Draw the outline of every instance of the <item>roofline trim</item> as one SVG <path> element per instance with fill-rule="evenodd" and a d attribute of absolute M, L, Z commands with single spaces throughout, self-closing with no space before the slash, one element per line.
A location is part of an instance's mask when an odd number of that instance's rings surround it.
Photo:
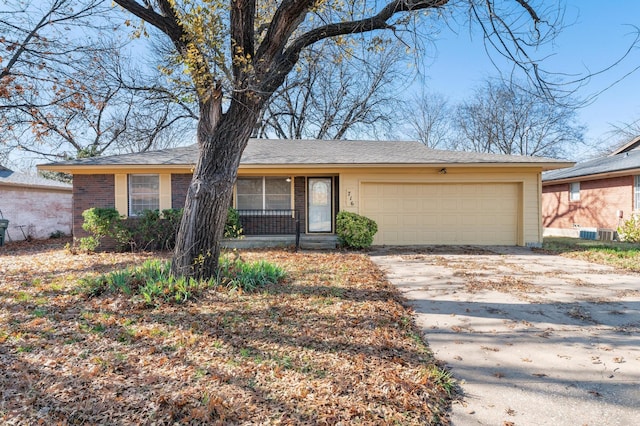
<path fill-rule="evenodd" d="M 2 181 L 0 179 L 0 186 L 19 187 L 24 188 L 37 189 L 41 189 L 61 191 L 65 191 L 72 192 L 73 188 L 72 186 L 57 186 L 51 185 L 51 186 L 39 184 L 19 183 L 18 182 Z"/>
<path fill-rule="evenodd" d="M 457 163 L 447 162 L 417 163 L 331 163 L 299 164 L 295 163 L 281 164 L 240 164 L 239 170 L 251 168 L 274 169 L 289 169 L 348 168 L 369 168 L 414 167 L 478 167 L 482 168 L 491 167 L 506 167 L 510 168 L 525 167 L 537 167 L 546 170 L 551 170 L 572 167 L 574 162 L 556 162 L 479 162 Z M 163 169 L 168 171 L 193 172 L 195 165 L 174 165 L 150 164 L 138 165 L 134 164 L 102 165 L 51 165 L 46 164 L 37 166 L 38 170 L 56 171 L 70 173 L 81 171 L 85 172 L 98 171 L 140 170 Z"/>
<path fill-rule="evenodd" d="M 588 174 L 569 177 L 552 180 L 542 180 L 542 185 L 549 184 L 557 184 L 580 181 L 589 181 L 608 178 L 631 175 L 640 175 L 640 166 L 635 168 L 627 169 L 609 172 L 600 173 L 596 174 Z"/>

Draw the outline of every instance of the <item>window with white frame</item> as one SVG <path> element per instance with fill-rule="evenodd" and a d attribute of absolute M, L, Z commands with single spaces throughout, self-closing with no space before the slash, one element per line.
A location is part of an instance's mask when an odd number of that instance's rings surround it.
<path fill-rule="evenodd" d="M 291 209 L 291 178 L 287 177 L 269 177 L 238 177 L 236 185 L 236 208 L 240 210 L 250 209 L 267 210 Z"/>
<path fill-rule="evenodd" d="M 579 201 L 580 199 L 580 182 L 572 182 L 574 183 L 570 183 L 570 196 L 569 194 L 570 201 Z"/>
<path fill-rule="evenodd" d="M 638 175 L 634 177 L 634 210 L 640 210 L 640 175 Z"/>
<path fill-rule="evenodd" d="M 128 176 L 129 191 L 128 189 L 129 199 L 129 216 L 138 216 L 145 210 L 159 210 L 159 200 L 160 196 L 159 191 L 159 175 L 155 174 L 132 174 Z"/>

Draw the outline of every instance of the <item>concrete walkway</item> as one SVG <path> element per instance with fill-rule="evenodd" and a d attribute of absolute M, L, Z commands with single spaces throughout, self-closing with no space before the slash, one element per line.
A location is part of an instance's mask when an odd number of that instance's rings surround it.
<path fill-rule="evenodd" d="M 621 274 L 608 267 L 557 256 L 540 254 L 524 248 L 423 247 L 411 249 L 376 249 L 370 256 L 386 273 L 389 280 L 401 290 L 415 309 L 416 322 L 424 331 L 427 340 L 436 357 L 447 364 L 464 391 L 463 401 L 454 404 L 451 420 L 453 425 L 640 425 L 640 275 Z"/>

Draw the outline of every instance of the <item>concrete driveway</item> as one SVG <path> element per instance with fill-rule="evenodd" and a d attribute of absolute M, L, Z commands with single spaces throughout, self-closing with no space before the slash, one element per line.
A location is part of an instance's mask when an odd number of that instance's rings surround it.
<path fill-rule="evenodd" d="M 436 357 L 448 365 L 464 392 L 463 400 L 454 404 L 451 420 L 453 425 L 640 425 L 640 275 L 620 273 L 609 267 L 535 252 L 529 249 L 512 247 L 475 248 L 471 247 L 422 247 L 399 249 L 375 249 L 370 258 L 385 271 L 389 280 L 401 290 L 415 309 L 416 322 L 423 330 Z"/>

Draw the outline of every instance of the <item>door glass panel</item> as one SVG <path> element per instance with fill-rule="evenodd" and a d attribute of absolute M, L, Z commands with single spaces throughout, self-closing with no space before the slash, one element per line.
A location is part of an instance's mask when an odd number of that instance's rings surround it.
<path fill-rule="evenodd" d="M 332 232 L 332 178 L 308 178 L 308 228 L 309 232 Z"/>

